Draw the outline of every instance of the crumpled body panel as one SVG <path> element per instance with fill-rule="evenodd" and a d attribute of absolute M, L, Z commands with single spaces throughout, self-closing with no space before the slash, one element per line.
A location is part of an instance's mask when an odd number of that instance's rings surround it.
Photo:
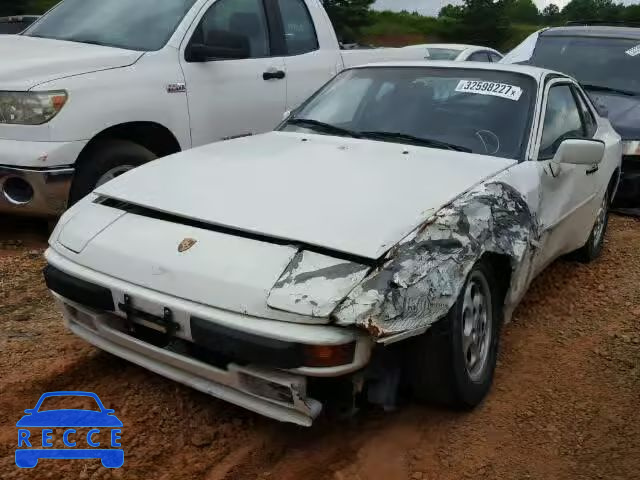
<path fill-rule="evenodd" d="M 538 229 L 535 217 L 518 191 L 505 183 L 495 182 L 482 185 L 462 196 L 440 211 L 391 251 L 385 264 L 371 273 L 347 298 L 334 313 L 334 317 L 340 325 L 355 325 L 365 328 L 376 338 L 428 327 L 446 315 L 455 302 L 473 265 L 487 252 L 508 256 L 512 269 L 510 288 L 505 301 L 505 315 L 509 317 L 518 298 L 514 293 L 522 291 L 531 278 L 533 247 L 538 241 Z"/>

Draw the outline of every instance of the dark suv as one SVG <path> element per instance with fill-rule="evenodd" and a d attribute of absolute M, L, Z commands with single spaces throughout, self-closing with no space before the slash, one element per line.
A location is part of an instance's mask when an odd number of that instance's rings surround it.
<path fill-rule="evenodd" d="M 40 16 L 28 15 L 20 16 L 0 17 L 0 34 L 15 34 L 20 33 L 23 31 L 35 21 Z"/>
<path fill-rule="evenodd" d="M 550 27 L 534 33 L 505 57 L 504 63 L 524 63 L 564 72 L 577 79 L 606 115 L 623 140 L 623 167 L 622 178 L 614 206 L 640 216 L 640 29 L 626 26 L 591 25 Z"/>

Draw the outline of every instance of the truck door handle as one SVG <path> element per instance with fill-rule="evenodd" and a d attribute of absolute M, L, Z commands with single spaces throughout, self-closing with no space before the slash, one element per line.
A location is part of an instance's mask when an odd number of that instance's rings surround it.
<path fill-rule="evenodd" d="M 265 81 L 275 79 L 279 80 L 284 79 L 286 75 L 284 71 L 280 70 L 269 70 L 263 73 L 263 78 Z"/>
<path fill-rule="evenodd" d="M 595 165 L 586 171 L 586 175 L 590 175 L 595 173 L 599 170 L 599 166 L 597 165 Z"/>

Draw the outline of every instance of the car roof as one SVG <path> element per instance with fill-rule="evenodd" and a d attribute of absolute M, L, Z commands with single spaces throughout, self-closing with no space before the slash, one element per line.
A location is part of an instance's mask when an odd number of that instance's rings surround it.
<path fill-rule="evenodd" d="M 409 45 L 404 48 L 441 48 L 446 49 L 457 50 L 461 51 L 472 48 L 475 49 L 480 49 L 494 51 L 494 49 L 487 47 L 482 46 L 465 44 L 445 43 L 431 43 L 429 44 L 423 44 Z"/>
<path fill-rule="evenodd" d="M 544 30 L 539 34 L 542 36 L 577 36 L 600 37 L 619 38 L 636 39 L 640 40 L 640 28 L 636 28 L 624 26 L 613 26 L 595 25 L 593 26 L 570 26 L 554 27 Z"/>
<path fill-rule="evenodd" d="M 467 61 L 465 62 L 447 61 L 433 60 L 416 60 L 418 61 L 386 62 L 372 63 L 354 67 L 352 68 L 368 68 L 391 67 L 403 68 L 410 67 L 439 67 L 461 69 L 474 69 L 500 71 L 517 73 L 527 75 L 533 77 L 539 81 L 544 77 L 549 74 L 559 75 L 568 78 L 572 78 L 563 73 L 538 67 L 527 65 L 498 63 L 480 62 Z"/>

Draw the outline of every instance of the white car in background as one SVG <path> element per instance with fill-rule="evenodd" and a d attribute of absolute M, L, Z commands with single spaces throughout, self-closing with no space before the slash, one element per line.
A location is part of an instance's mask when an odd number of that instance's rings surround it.
<path fill-rule="evenodd" d="M 98 347 L 196 389 L 279 420 L 309 425 L 327 403 L 351 410 L 357 396 L 387 407 L 393 406 L 400 386 L 405 385 L 420 400 L 432 399 L 468 409 L 482 401 L 492 384 L 502 321 L 508 319 L 535 276 L 556 258 L 570 252 L 586 262 L 597 257 L 603 246 L 610 200 L 618 184 L 622 141 L 571 77 L 539 68 L 497 64 L 408 62 L 352 68 L 341 73 L 290 115 L 276 132 L 212 144 L 153 162 L 101 186 L 65 213 L 50 238 L 45 276 L 72 332 Z"/>
<path fill-rule="evenodd" d="M 434 44 L 421 44 L 406 46 L 405 49 L 419 49 L 424 50 L 424 58 L 428 60 L 470 61 L 487 62 L 499 62 L 503 57 L 502 53 L 488 47 L 462 44 L 443 44 L 438 43 Z"/>

